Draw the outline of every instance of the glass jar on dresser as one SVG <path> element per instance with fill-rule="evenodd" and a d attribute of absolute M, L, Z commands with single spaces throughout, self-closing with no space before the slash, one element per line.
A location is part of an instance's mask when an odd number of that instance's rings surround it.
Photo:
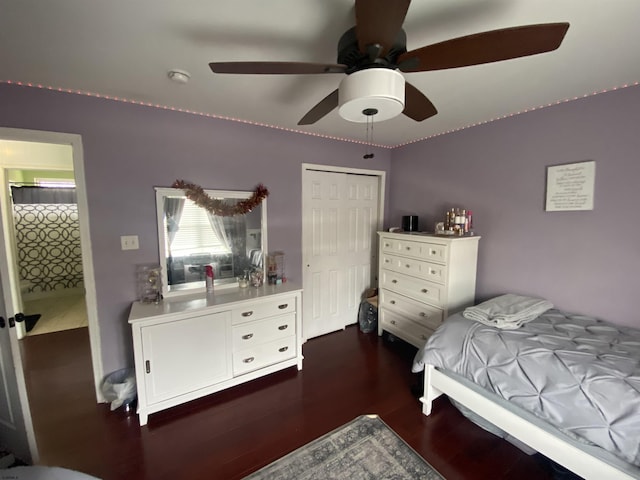
<path fill-rule="evenodd" d="M 474 304 L 475 296 L 476 272 L 479 236 L 451 237 L 414 233 L 401 233 L 379 232 L 379 281 L 378 332 L 381 336 L 384 330 L 419 348 L 448 316 Z"/>

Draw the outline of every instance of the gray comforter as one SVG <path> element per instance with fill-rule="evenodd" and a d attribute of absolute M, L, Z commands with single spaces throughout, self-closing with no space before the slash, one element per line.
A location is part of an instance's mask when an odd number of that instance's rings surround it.
<path fill-rule="evenodd" d="M 446 320 L 415 357 L 413 371 L 418 373 L 427 364 L 462 375 L 490 391 L 529 411 L 571 436 L 599 446 L 632 464 L 640 466 L 640 330 L 614 325 L 585 316 L 568 314 L 553 309 L 516 330 L 502 330 L 466 319 L 459 313 Z"/>

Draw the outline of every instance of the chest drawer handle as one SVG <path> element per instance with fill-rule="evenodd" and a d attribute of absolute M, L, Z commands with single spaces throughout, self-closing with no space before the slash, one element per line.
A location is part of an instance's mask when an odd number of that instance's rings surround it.
<path fill-rule="evenodd" d="M 427 317 L 428 315 L 424 312 L 420 312 L 420 316 L 423 317 Z"/>
<path fill-rule="evenodd" d="M 282 304 L 277 307 L 280 309 L 286 309 L 288 306 L 288 304 Z"/>
<path fill-rule="evenodd" d="M 390 324 L 395 325 L 396 325 L 396 321 L 395 320 L 391 320 L 390 323 Z"/>
<path fill-rule="evenodd" d="M 429 290 L 427 289 L 422 289 L 421 292 L 424 293 L 429 293 Z"/>
<path fill-rule="evenodd" d="M 288 326 L 287 324 L 283 325 L 282 325 L 278 327 L 278 330 L 285 330 L 289 327 Z"/>
<path fill-rule="evenodd" d="M 421 339 L 423 340 L 427 340 L 427 336 L 426 336 L 423 334 L 421 334 Z"/>
<path fill-rule="evenodd" d="M 253 336 L 253 334 L 251 333 L 249 334 L 243 335 L 242 338 L 244 340 L 248 340 L 252 338 Z"/>
<path fill-rule="evenodd" d="M 283 347 L 279 348 L 279 352 L 284 352 L 288 350 L 288 346 Z"/>
<path fill-rule="evenodd" d="M 248 317 L 252 315 L 253 313 L 253 311 L 246 311 L 248 312 L 243 312 L 242 315 L 244 317 Z"/>
<path fill-rule="evenodd" d="M 250 363 L 254 361 L 256 359 L 253 357 L 250 357 L 243 359 L 243 362 L 246 363 Z"/>
<path fill-rule="evenodd" d="M 411 265 L 407 264 L 406 263 L 406 268 L 411 268 Z"/>
<path fill-rule="evenodd" d="M 395 284 L 399 282 L 395 279 L 390 282 Z"/>
<path fill-rule="evenodd" d="M 395 300 L 391 300 L 389 303 L 393 305 L 397 304 L 396 303 L 396 301 Z"/>
<path fill-rule="evenodd" d="M 411 250 L 411 247 L 407 246 L 406 249 L 407 251 Z"/>
<path fill-rule="evenodd" d="M 435 250 L 431 250 L 430 253 L 430 255 L 436 255 L 437 253 L 437 251 Z"/>

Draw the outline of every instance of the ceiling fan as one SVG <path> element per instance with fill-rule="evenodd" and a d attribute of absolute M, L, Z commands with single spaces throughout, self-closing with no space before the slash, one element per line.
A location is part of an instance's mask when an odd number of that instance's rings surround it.
<path fill-rule="evenodd" d="M 483 64 L 538 54 L 555 50 L 560 46 L 569 27 L 569 23 L 552 23 L 513 27 L 474 34 L 448 40 L 409 51 L 406 48 L 406 35 L 402 28 L 411 0 L 355 0 L 356 26 L 344 33 L 338 43 L 338 55 L 336 64 L 293 62 L 244 61 L 236 62 L 213 62 L 208 65 L 214 73 L 239 74 L 314 74 L 343 73 L 348 75 L 342 81 L 339 88 L 333 91 L 317 104 L 299 121 L 298 125 L 314 124 L 338 106 L 340 115 L 347 120 L 363 122 L 375 115 L 376 120 L 384 120 L 401 113 L 416 121 L 422 121 L 437 114 L 437 109 L 425 95 L 405 80 L 399 72 L 422 72 Z"/>

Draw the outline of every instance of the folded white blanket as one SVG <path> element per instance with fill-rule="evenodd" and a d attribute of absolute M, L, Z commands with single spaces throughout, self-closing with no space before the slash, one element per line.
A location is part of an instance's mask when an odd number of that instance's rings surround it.
<path fill-rule="evenodd" d="M 491 299 L 475 306 L 466 308 L 463 313 L 463 317 L 491 326 L 503 329 L 517 329 L 523 324 L 529 322 L 548 310 L 553 308 L 553 304 L 547 300 L 511 294 L 506 294 Z"/>

